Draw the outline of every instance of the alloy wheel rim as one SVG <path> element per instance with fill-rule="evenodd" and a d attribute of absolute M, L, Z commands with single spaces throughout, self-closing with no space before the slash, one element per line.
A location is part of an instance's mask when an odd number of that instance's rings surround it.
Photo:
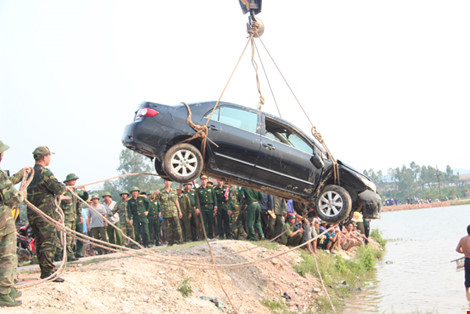
<path fill-rule="evenodd" d="M 172 157 L 170 163 L 172 170 L 178 175 L 184 177 L 189 176 L 195 173 L 198 164 L 197 157 L 194 153 L 189 150 L 180 150 L 174 153 Z"/>
<path fill-rule="evenodd" d="M 323 193 L 320 198 L 319 209 L 323 215 L 327 216 L 328 217 L 333 217 L 339 214 L 343 207 L 343 200 L 340 194 L 337 193 L 332 191 L 328 191 L 328 192 Z"/>

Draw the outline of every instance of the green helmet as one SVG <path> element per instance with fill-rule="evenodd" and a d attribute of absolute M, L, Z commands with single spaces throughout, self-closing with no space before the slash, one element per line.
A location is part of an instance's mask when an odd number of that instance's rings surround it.
<path fill-rule="evenodd" d="M 102 196 L 102 197 L 106 196 L 110 196 L 111 198 L 111 196 L 110 192 L 104 192 Z"/>
<path fill-rule="evenodd" d="M 9 149 L 9 146 L 5 144 L 1 141 L 0 142 L 0 153 L 2 153 Z"/>
<path fill-rule="evenodd" d="M 129 195 L 129 192 L 126 190 L 122 190 L 120 193 L 120 195 L 126 194 Z"/>
<path fill-rule="evenodd" d="M 136 186 L 132 187 L 132 188 L 130 192 L 137 191 L 141 192 L 140 191 L 140 189 Z"/>
<path fill-rule="evenodd" d="M 68 181 L 79 179 L 79 178 L 76 174 L 72 173 L 71 173 L 67 175 L 65 180 L 63 181 L 64 183 Z"/>
<path fill-rule="evenodd" d="M 97 194 L 93 194 L 90 199 L 91 200 L 96 199 L 100 199 L 99 195 Z"/>

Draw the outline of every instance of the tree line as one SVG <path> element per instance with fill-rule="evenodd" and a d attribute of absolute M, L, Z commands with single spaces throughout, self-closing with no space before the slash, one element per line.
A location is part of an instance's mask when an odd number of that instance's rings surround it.
<path fill-rule="evenodd" d="M 455 175 L 453 170 L 448 164 L 444 172 L 435 167 L 429 166 L 421 166 L 412 161 L 409 166 L 404 165 L 400 168 L 398 167 L 388 169 L 387 174 L 380 170 L 376 172 L 372 169 L 362 172 L 367 176 L 376 184 L 378 193 L 385 199 L 391 198 L 396 199 L 400 202 L 405 202 L 414 198 L 429 200 L 443 200 L 459 198 L 463 198 L 467 196 L 469 189 L 468 182 L 463 182 L 459 181 L 459 177 Z"/>

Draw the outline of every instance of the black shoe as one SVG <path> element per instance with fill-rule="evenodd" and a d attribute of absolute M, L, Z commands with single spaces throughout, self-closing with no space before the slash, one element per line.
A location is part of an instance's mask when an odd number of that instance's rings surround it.
<path fill-rule="evenodd" d="M 84 257 L 80 254 L 75 254 L 75 258 L 77 259 L 82 258 Z"/>
<path fill-rule="evenodd" d="M 68 256 L 67 261 L 70 262 L 77 261 L 78 259 L 72 256 Z"/>
<path fill-rule="evenodd" d="M 61 283 L 65 281 L 63 278 L 59 277 L 57 277 L 57 278 L 52 281 L 54 282 Z"/>

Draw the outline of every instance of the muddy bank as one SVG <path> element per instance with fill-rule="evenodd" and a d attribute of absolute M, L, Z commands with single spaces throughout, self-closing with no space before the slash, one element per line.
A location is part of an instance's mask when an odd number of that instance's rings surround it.
<path fill-rule="evenodd" d="M 100 257 L 86 258 L 72 264 L 62 276 L 66 281 L 60 284 L 47 282 L 34 287 L 22 289 L 22 306 L 15 308 L 2 308 L 3 312 L 18 313 L 55 313 L 59 311 L 69 313 L 95 312 L 118 313 L 157 313 L 168 312 L 191 313 L 197 312 L 206 313 L 234 312 L 219 284 L 215 271 L 176 266 L 147 261 L 136 257 L 129 257 L 116 253 Z M 245 268 L 220 270 L 222 283 L 238 312 L 251 313 L 270 313 L 270 309 L 264 305 L 267 301 L 280 303 L 286 306 L 289 310 L 299 312 L 316 311 L 314 299 L 324 295 L 319 282 L 314 276 L 308 274 L 303 278 L 292 267 L 303 260 L 297 250 L 281 256 Z M 287 251 L 287 247 L 274 244 L 267 244 L 275 249 L 262 248 L 246 241 L 227 241 L 212 242 L 217 263 L 234 264 L 272 256 Z M 210 261 L 210 254 L 206 243 L 201 242 L 165 250 L 160 253 L 170 257 L 189 259 L 193 261 Z M 28 268 L 21 268 L 20 283 L 28 283 L 38 279 L 39 275 L 34 266 Z M 182 291 L 191 292 L 184 298 Z"/>

